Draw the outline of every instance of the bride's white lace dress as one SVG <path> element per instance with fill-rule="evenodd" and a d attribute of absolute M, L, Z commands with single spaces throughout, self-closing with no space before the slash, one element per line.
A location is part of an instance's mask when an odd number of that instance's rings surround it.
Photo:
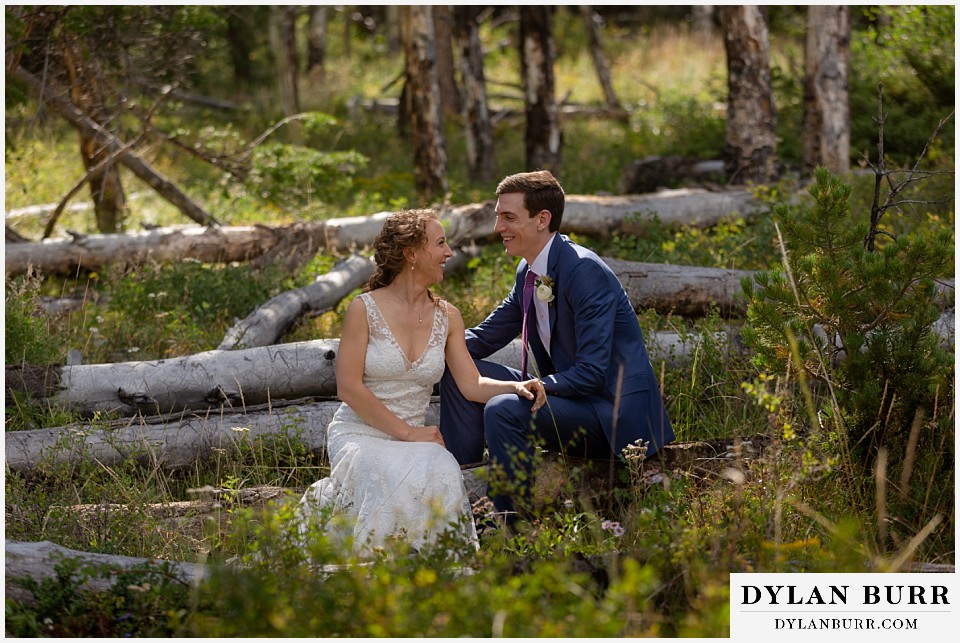
<path fill-rule="evenodd" d="M 477 538 L 460 467 L 453 455 L 438 443 L 401 441 L 368 425 L 346 404 L 341 404 L 328 428 L 327 445 L 331 469 L 330 476 L 309 486 L 300 502 L 301 532 L 317 527 L 324 508 L 333 508 L 333 513 L 347 516 L 357 551 L 382 546 L 388 537 L 403 536 L 416 548 L 433 541 L 454 522 L 464 538 L 476 546 Z M 445 367 L 444 349 L 448 326 L 448 318 L 444 302 L 435 307 L 431 336 L 422 354 L 411 362 L 395 339 L 372 296 L 365 293 L 360 295 L 365 306 L 369 332 L 364 368 L 364 384 L 397 416 L 412 426 L 423 426 L 434 384 L 440 380 Z"/>

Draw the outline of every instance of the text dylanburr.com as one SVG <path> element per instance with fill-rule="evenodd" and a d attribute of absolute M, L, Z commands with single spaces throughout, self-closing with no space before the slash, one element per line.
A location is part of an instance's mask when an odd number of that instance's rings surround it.
<path fill-rule="evenodd" d="M 951 641 L 960 630 L 960 592 L 956 574 L 948 573 L 859 574 L 805 573 L 736 573 L 730 575 L 730 632 L 732 640 L 759 640 L 763 637 L 792 638 L 804 637 L 807 641 L 869 641 L 897 636 L 902 641 L 914 640 L 915 636 L 948 636 Z"/>

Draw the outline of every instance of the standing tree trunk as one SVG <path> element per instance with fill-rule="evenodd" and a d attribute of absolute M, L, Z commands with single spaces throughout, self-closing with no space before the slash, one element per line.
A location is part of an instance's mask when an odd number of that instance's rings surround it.
<path fill-rule="evenodd" d="M 415 179 L 416 191 L 427 202 L 447 192 L 446 158 L 435 54 L 432 9 L 430 5 L 412 5 L 401 7 L 402 31 L 406 65 L 406 88 L 414 147 Z"/>
<path fill-rule="evenodd" d="M 226 20 L 226 36 L 231 64 L 233 71 L 233 81 L 235 87 L 249 88 L 253 75 L 253 66 L 250 54 L 251 50 L 252 36 L 250 22 L 255 21 L 256 17 L 251 11 L 251 7 L 235 6 L 227 7 Z M 252 10 L 260 10 L 259 6 Z"/>
<path fill-rule="evenodd" d="M 594 65 L 604 94 L 606 106 L 620 110 L 621 104 L 613 88 L 609 67 L 601 43 L 598 23 L 602 20 L 599 14 L 589 5 L 581 5 L 581 11 L 583 15 Z"/>
<path fill-rule="evenodd" d="M 559 174 L 562 138 L 555 95 L 555 85 L 553 69 L 555 56 L 551 24 L 551 6 L 521 5 L 519 9 L 520 18 L 521 60 L 522 85 L 524 89 L 526 118 L 526 164 L 529 171 L 543 169 Z"/>
<path fill-rule="evenodd" d="M 693 30 L 697 33 L 709 36 L 713 34 L 715 29 L 714 19 L 715 9 L 714 5 L 693 5 L 691 9 L 692 15 Z"/>
<path fill-rule="evenodd" d="M 469 173 L 471 180 L 485 183 L 494 179 L 495 163 L 493 133 L 487 99 L 482 50 L 478 29 L 477 18 L 482 7 L 467 5 L 457 5 L 454 9 L 456 39 L 459 47 L 459 56 L 463 90 L 462 113 L 464 123 Z"/>
<path fill-rule="evenodd" d="M 776 121 L 770 69 L 770 56 L 767 23 L 761 7 L 750 5 L 725 5 L 718 8 L 725 44 L 728 74 L 728 106 L 726 124 L 726 142 L 723 154 L 725 170 L 730 182 L 736 184 L 750 182 L 765 183 L 775 177 L 775 129 Z"/>
<path fill-rule="evenodd" d="M 70 80 L 70 98 L 74 105 L 103 128 L 108 129 L 112 117 L 107 108 L 96 70 L 84 62 L 84 56 L 69 43 L 63 46 L 63 61 Z M 101 171 L 89 177 L 89 182 L 98 230 L 103 233 L 119 233 L 126 211 L 126 200 L 117 163 L 110 163 Z M 88 172 L 108 158 L 113 151 L 94 135 L 79 129 L 80 150 L 84 166 Z"/>
<path fill-rule="evenodd" d="M 850 170 L 849 66 L 850 56 L 850 6 L 809 5 L 808 9 L 805 48 L 804 103 L 801 170 L 808 175 L 817 166 L 827 167 L 831 172 L 842 175 Z"/>
<path fill-rule="evenodd" d="M 298 67 L 295 32 L 296 7 L 287 5 L 278 5 L 271 8 L 269 30 L 271 48 L 274 58 L 281 104 L 284 115 L 289 116 L 300 112 L 297 77 Z"/>
<path fill-rule="evenodd" d="M 453 28 L 453 15 L 450 7 L 446 5 L 433 5 L 433 20 L 435 39 L 437 73 L 440 91 L 441 105 L 444 116 L 450 116 L 459 114 L 461 110 L 461 99 L 455 76 L 455 66 L 452 42 Z"/>
<path fill-rule="evenodd" d="M 310 5 L 308 9 L 307 44 L 307 64 L 308 74 L 314 82 L 322 83 L 325 77 L 325 59 L 328 17 L 328 6 Z"/>

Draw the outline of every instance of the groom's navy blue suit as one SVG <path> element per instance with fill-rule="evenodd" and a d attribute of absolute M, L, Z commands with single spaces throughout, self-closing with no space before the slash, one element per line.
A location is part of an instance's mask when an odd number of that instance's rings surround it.
<path fill-rule="evenodd" d="M 496 396 L 483 405 L 463 399 L 448 370 L 441 383 L 441 410 L 440 429 L 446 445 L 462 465 L 482 461 L 485 437 L 492 462 L 504 466 L 511 480 L 524 470 L 529 476 L 532 451 L 530 436 L 535 435 L 550 450 L 563 450 L 566 454 L 594 458 L 609 458 L 620 454 L 624 447 L 640 439 L 649 443 L 648 457 L 675 438 L 635 313 L 621 284 L 609 267 L 593 252 L 558 234 L 549 252 L 547 276 L 553 280 L 554 301 L 549 302 L 550 354 L 541 343 L 532 304 L 527 327 L 532 358 L 528 376 L 540 376 L 548 395 L 547 403 L 531 421 L 530 402 L 514 394 Z M 481 374 L 499 379 L 521 379 L 519 371 L 483 360 L 519 336 L 523 325 L 522 292 L 528 265 L 523 259 L 517 269 L 515 285 L 509 295 L 480 325 L 466 331 L 467 346 Z M 493 500 L 499 510 L 513 510 L 511 498 L 494 495 Z M 526 452 L 519 469 L 513 464 L 516 452 Z"/>

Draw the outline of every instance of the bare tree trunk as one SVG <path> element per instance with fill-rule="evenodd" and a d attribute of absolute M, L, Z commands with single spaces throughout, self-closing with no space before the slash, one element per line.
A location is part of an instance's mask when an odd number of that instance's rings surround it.
<path fill-rule="evenodd" d="M 82 54 L 68 44 L 63 48 L 63 58 L 70 80 L 70 94 L 73 104 L 81 111 L 106 130 L 112 118 L 107 109 L 96 71 L 84 62 Z M 120 177 L 119 166 L 116 162 L 111 162 L 98 172 L 90 176 L 89 182 L 98 230 L 104 233 L 118 232 L 126 213 L 126 199 Z M 110 150 L 98 136 L 79 130 L 81 156 L 87 172 L 96 167 L 110 156 Z"/>
<path fill-rule="evenodd" d="M 728 70 L 728 107 L 726 123 L 726 142 L 723 154 L 727 175 L 731 183 L 740 184 L 748 182 L 762 183 L 771 181 L 775 176 L 776 119 L 770 71 L 770 58 L 767 23 L 761 7 L 750 5 L 723 5 L 718 8 L 721 24 L 723 28 Z"/>
<path fill-rule="evenodd" d="M 435 40 L 437 73 L 440 92 L 441 105 L 444 116 L 454 116 L 459 114 L 461 110 L 461 96 L 456 82 L 453 46 L 453 15 L 449 5 L 432 5 Z"/>
<path fill-rule="evenodd" d="M 436 63 L 432 11 L 430 5 L 410 5 L 401 8 L 406 66 L 406 89 L 410 103 L 414 154 L 416 190 L 424 201 L 430 201 L 445 194 L 448 189 L 445 146 Z"/>
<path fill-rule="evenodd" d="M 525 99 L 526 126 L 525 147 L 527 170 L 547 169 L 558 175 L 560 170 L 562 137 L 555 94 L 555 85 L 553 68 L 555 57 L 551 23 L 552 11 L 551 6 L 539 5 L 520 5 L 521 70 Z"/>
<path fill-rule="evenodd" d="M 45 83 L 22 67 L 6 72 L 28 85 L 43 101 L 79 130 L 100 141 L 101 146 L 105 148 L 112 154 L 123 151 L 118 160 L 165 199 L 194 221 L 203 225 L 218 225 L 217 221 L 199 205 L 180 191 L 174 184 L 135 154 L 121 141 L 111 133 L 102 127 L 68 101 L 62 98 L 65 92 L 49 81 Z"/>
<path fill-rule="evenodd" d="M 594 64 L 605 98 L 605 103 L 608 107 L 620 109 L 622 106 L 614 90 L 611 79 L 609 67 L 602 47 L 598 25 L 602 19 L 598 13 L 590 5 L 581 5 L 581 10 L 586 28 L 591 52 Z"/>
<path fill-rule="evenodd" d="M 850 122 L 849 99 L 850 26 L 850 6 L 808 5 L 805 50 L 804 95 L 804 111 L 802 135 L 802 155 L 801 170 L 808 175 L 818 166 L 824 166 L 836 174 L 843 175 L 850 171 Z"/>
<path fill-rule="evenodd" d="M 298 84 L 298 64 L 295 27 L 296 7 L 288 5 L 276 5 L 271 8 L 269 27 L 270 43 L 274 58 L 281 104 L 284 115 L 289 116 L 300 112 Z M 295 128 L 290 131 L 294 136 Z"/>
<path fill-rule="evenodd" d="M 698 5 L 691 6 L 692 16 L 693 28 L 696 33 L 707 35 L 712 35 L 715 30 L 714 19 L 715 9 L 714 5 Z"/>
<path fill-rule="evenodd" d="M 401 53 L 403 49 L 402 44 L 402 31 L 399 5 L 390 3 L 385 6 L 385 23 L 384 30 L 386 34 L 387 50 L 391 55 Z"/>
<path fill-rule="evenodd" d="M 494 179 L 495 158 L 493 132 L 487 98 L 483 61 L 483 54 L 478 30 L 477 17 L 482 8 L 470 5 L 455 5 L 454 12 L 464 98 L 462 106 L 470 180 L 486 183 Z"/>
<path fill-rule="evenodd" d="M 307 44 L 307 62 L 308 74 L 315 83 L 322 83 L 325 78 L 325 62 L 328 16 L 328 6 L 309 5 L 308 9 Z"/>
<path fill-rule="evenodd" d="M 236 88 L 249 88 L 253 77 L 253 65 L 250 57 L 252 41 L 251 35 L 252 29 L 251 23 L 257 18 L 254 12 L 258 11 L 261 7 L 230 6 L 226 12 L 226 35 L 233 72 L 233 83 Z"/>

